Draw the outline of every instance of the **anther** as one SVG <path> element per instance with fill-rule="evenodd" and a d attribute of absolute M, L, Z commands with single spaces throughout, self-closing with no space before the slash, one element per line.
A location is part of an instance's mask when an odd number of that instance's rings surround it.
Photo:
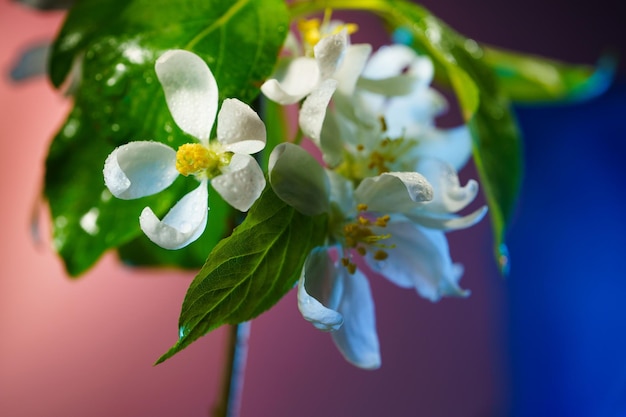
<path fill-rule="evenodd" d="M 382 250 L 378 250 L 374 253 L 373 258 L 376 260 L 382 261 L 388 258 L 388 253 L 385 251 Z"/>

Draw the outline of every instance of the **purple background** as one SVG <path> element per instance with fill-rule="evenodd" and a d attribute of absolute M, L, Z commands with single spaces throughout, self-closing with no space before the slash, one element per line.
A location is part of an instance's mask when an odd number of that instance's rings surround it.
<path fill-rule="evenodd" d="M 356 369 L 344 361 L 327 335 L 315 330 L 299 316 L 293 291 L 274 308 L 253 322 L 241 416 L 471 416 L 626 415 L 626 374 L 622 360 L 624 310 L 619 304 L 624 269 L 618 266 L 624 244 L 623 202 L 614 191 L 624 177 L 618 161 L 625 133 L 617 123 L 624 114 L 624 89 L 616 88 L 604 98 L 579 106 L 519 111 L 527 141 L 527 179 L 510 239 L 513 259 L 511 278 L 500 279 L 491 258 L 491 237 L 488 222 L 450 236 L 453 257 L 467 268 L 461 285 L 472 290 L 470 299 L 447 299 L 435 305 L 381 279 L 372 279 L 383 361 L 382 369 L 373 372 Z M 42 14 L 0 0 L 0 135 L 5 146 L 0 154 L 0 216 L 2 227 L 0 275 L 0 417 L 79 416 L 206 416 L 216 400 L 226 332 L 218 329 L 159 367 L 150 364 L 176 340 L 176 324 L 181 302 L 193 274 L 170 271 L 137 271 L 120 266 L 110 254 L 82 279 L 70 282 L 50 248 L 46 211 L 42 212 L 43 242 L 37 245 L 29 235 L 29 224 L 41 184 L 47 144 L 70 107 L 42 78 L 12 85 L 6 77 L 18 50 L 53 36 L 62 21 L 62 13 Z M 527 0 L 523 2 L 439 0 L 423 4 L 457 30 L 482 42 L 577 62 L 594 63 L 608 45 L 625 52 L 626 35 L 614 2 L 595 1 L 593 9 L 560 1 Z M 376 35 L 375 19 L 358 14 L 361 41 Z M 464 181 L 475 176 L 471 167 L 463 172 Z M 572 251 L 567 245 L 575 240 L 585 244 Z M 595 184 L 603 184 L 598 199 Z"/>

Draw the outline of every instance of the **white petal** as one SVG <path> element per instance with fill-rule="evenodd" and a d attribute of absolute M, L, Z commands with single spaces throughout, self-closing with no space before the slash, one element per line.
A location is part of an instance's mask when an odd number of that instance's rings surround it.
<path fill-rule="evenodd" d="M 321 165 L 305 149 L 290 143 L 282 143 L 275 147 L 270 156 L 269 163 L 269 176 L 272 189 L 280 199 L 305 215 L 317 215 L 328 211 L 329 205 L 330 184 L 327 176 Z"/>
<path fill-rule="evenodd" d="M 402 136 L 416 139 L 421 143 L 423 132 L 428 129 L 434 129 L 434 118 L 442 113 L 446 110 L 448 105 L 446 99 L 440 94 L 434 90 L 429 88 L 419 89 L 411 95 L 394 97 L 387 101 L 384 112 L 384 116 L 388 127 L 388 134 L 392 137 L 397 137 Z"/>
<path fill-rule="evenodd" d="M 317 144 L 319 144 L 322 127 L 328 106 L 329 102 L 337 87 L 337 80 L 329 79 L 323 82 L 309 94 L 302 105 L 299 114 L 299 125 L 303 133 Z"/>
<path fill-rule="evenodd" d="M 208 190 L 206 181 L 202 181 L 200 185 L 194 190 L 190 192 L 177 202 L 162 220 L 159 220 L 154 213 L 149 207 L 144 208 L 140 216 L 140 224 L 141 228 L 149 239 L 158 245 L 166 249 L 179 249 L 186 246 L 199 238 L 206 227 L 208 216 Z"/>
<path fill-rule="evenodd" d="M 345 51 L 348 45 L 348 37 L 347 32 L 345 29 L 336 34 L 322 38 L 314 47 L 314 54 L 319 70 L 320 80 L 324 80 L 332 76 L 339 66 L 343 57 Z"/>
<path fill-rule="evenodd" d="M 326 113 L 320 134 L 319 142 L 318 146 L 321 150 L 324 161 L 328 167 L 333 168 L 339 165 L 343 158 L 344 140 L 348 139 L 344 128 L 345 124 L 338 117 L 337 112 L 331 111 Z"/>
<path fill-rule="evenodd" d="M 329 170 L 327 174 L 330 184 L 330 199 L 344 215 L 345 218 L 352 217 L 355 213 L 356 208 L 355 206 L 353 193 L 354 189 L 352 181 L 337 173 Z"/>
<path fill-rule="evenodd" d="M 446 214 L 434 213 L 423 210 L 417 211 L 413 213 L 404 213 L 405 216 L 414 222 L 424 227 L 445 231 L 458 230 L 470 227 L 479 222 L 486 214 L 488 210 L 487 206 L 483 206 L 469 214 L 464 216 L 460 216 L 452 214 Z"/>
<path fill-rule="evenodd" d="M 454 213 L 460 211 L 472 202 L 475 198 L 478 192 L 478 183 L 474 180 L 469 180 L 467 184 L 462 188 L 457 174 L 452 166 L 442 161 L 431 158 L 422 158 L 416 165 L 415 169 L 418 171 L 432 184 L 435 191 L 432 200 L 425 208 L 425 210 L 440 213 Z"/>
<path fill-rule="evenodd" d="M 212 72 L 204 61 L 194 53 L 182 50 L 169 50 L 158 58 L 155 65 L 157 76 L 163 88 L 167 104 L 175 122 L 183 131 L 206 143 L 209 139 L 212 127 L 216 116 L 218 104 L 218 88 Z"/>
<path fill-rule="evenodd" d="M 416 79 L 414 75 L 407 74 L 381 79 L 376 79 L 360 78 L 358 81 L 358 87 L 372 93 L 378 94 L 384 96 L 400 96 L 407 95 L 411 93 L 416 83 Z"/>
<path fill-rule="evenodd" d="M 212 179 L 211 184 L 214 189 L 223 197 L 225 201 L 233 207 L 243 212 L 248 211 L 251 206 L 259 197 L 265 187 L 266 182 L 262 170 L 256 161 L 252 156 L 245 154 L 234 154 L 229 165 L 222 170 L 222 174 Z"/>
<path fill-rule="evenodd" d="M 325 331 L 333 331 L 339 329 L 343 322 L 343 316 L 328 305 L 338 303 L 332 299 L 336 299 L 342 290 L 341 286 L 337 285 L 335 265 L 324 248 L 316 248 L 308 256 L 303 269 L 302 275 L 298 284 L 298 308 L 305 319 L 313 324 L 317 329 Z"/>
<path fill-rule="evenodd" d="M 281 66 L 275 75 L 275 78 L 267 80 L 261 87 L 263 94 L 271 100 L 283 105 L 292 104 L 298 102 L 312 91 L 318 83 L 320 78 L 318 66 L 316 62 L 313 58 L 303 57 L 299 57 L 288 62 L 288 64 Z"/>
<path fill-rule="evenodd" d="M 381 363 L 378 338 L 376 330 L 374 304 L 368 280 L 358 269 L 354 274 L 349 274 L 346 269 L 337 265 L 338 271 L 337 281 L 342 281 L 343 290 L 336 309 L 343 315 L 344 322 L 342 327 L 331 334 L 336 345 L 347 360 L 354 365 L 364 369 L 376 369 L 380 367 Z"/>
<path fill-rule="evenodd" d="M 391 173 L 384 173 L 376 177 L 369 177 L 364 179 L 359 185 L 355 191 L 355 198 L 357 203 L 367 204 L 369 211 L 385 213 L 402 213 L 411 211 L 420 206 L 424 202 L 431 200 L 433 197 L 433 188 L 421 174 L 414 172 L 393 172 Z"/>
<path fill-rule="evenodd" d="M 246 104 L 236 99 L 225 99 L 220 110 L 218 115 L 217 138 L 225 146 L 227 150 L 236 153 L 252 154 L 260 151 L 265 147 L 266 141 L 266 129 L 264 124 L 255 111 Z"/>
<path fill-rule="evenodd" d="M 410 222 L 390 222 L 385 230 L 391 234 L 391 238 L 385 241 L 386 244 L 392 244 L 396 246 L 387 250 L 388 258 L 383 261 L 376 261 L 370 256 L 365 257 L 373 269 L 381 273 L 391 281 L 402 287 L 413 286 L 421 296 L 432 301 L 437 301 L 443 296 L 468 296 L 469 292 L 460 288 L 458 282 L 462 274 L 462 268 L 452 263 L 446 238 L 443 232 L 420 227 Z"/>
<path fill-rule="evenodd" d="M 401 74 L 413 65 L 417 65 L 416 68 L 421 77 L 427 77 L 429 74 L 431 78 L 434 72 L 431 60 L 425 57 L 419 57 L 414 50 L 404 45 L 396 44 L 394 45 L 384 46 L 378 49 L 371 57 L 363 71 L 363 77 L 374 79 L 382 79 L 396 76 Z M 430 63 L 430 74 L 428 73 L 428 63 Z"/>
<path fill-rule="evenodd" d="M 371 45 L 367 44 L 359 44 L 357 45 L 351 45 L 346 49 L 344 59 L 332 78 L 338 81 L 338 90 L 342 95 L 351 96 L 355 89 L 358 79 L 362 72 L 366 62 L 371 52 Z"/>
<path fill-rule="evenodd" d="M 427 157 L 439 159 L 452 165 L 457 171 L 463 168 L 471 156 L 472 150 L 472 139 L 469 129 L 464 124 L 455 128 L 445 129 L 430 128 L 423 130 L 416 136 L 409 130 L 406 135 L 407 138 L 416 138 L 419 142 L 419 146 L 416 147 L 416 153 L 423 157 Z"/>
<path fill-rule="evenodd" d="M 154 194 L 161 191 L 171 185 L 178 175 L 175 165 L 177 152 L 168 146 L 158 142 L 144 141 L 135 141 L 118 147 L 107 157 L 104 167 L 104 179 L 107 187 L 115 197 L 122 199 L 134 199 Z"/>

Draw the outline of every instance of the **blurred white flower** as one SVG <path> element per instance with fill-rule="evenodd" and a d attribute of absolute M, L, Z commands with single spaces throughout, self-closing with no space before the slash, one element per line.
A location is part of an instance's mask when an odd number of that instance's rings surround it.
<path fill-rule="evenodd" d="M 154 194 L 168 187 L 180 175 L 193 175 L 201 182 L 198 187 L 186 195 L 160 220 L 149 207 L 144 208 L 139 218 L 141 229 L 153 242 L 166 249 L 179 249 L 196 240 L 206 228 L 208 213 L 208 182 L 231 205 L 241 211 L 247 211 L 260 195 L 265 186 L 265 180 L 261 169 L 251 155 L 263 149 L 267 140 L 265 126 L 256 113 L 247 105 L 236 99 L 225 99 L 218 114 L 218 88 L 212 73 L 204 61 L 193 53 L 182 50 L 170 50 L 156 60 L 155 69 L 165 94 L 166 102 L 176 124 L 185 132 L 195 137 L 199 142 L 182 145 L 177 151 L 161 143 L 148 141 L 131 142 L 115 149 L 107 158 L 104 169 L 105 184 L 114 196 L 123 199 L 134 199 Z M 208 140 L 217 114 L 217 140 Z"/>

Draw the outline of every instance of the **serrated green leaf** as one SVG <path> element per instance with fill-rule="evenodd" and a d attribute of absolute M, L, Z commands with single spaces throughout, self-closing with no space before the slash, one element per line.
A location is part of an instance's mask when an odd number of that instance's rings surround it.
<path fill-rule="evenodd" d="M 235 229 L 232 235 L 222 240 L 210 254 L 205 265 L 190 286 L 183 303 L 179 322 L 180 336 L 178 342 L 156 362 L 162 362 L 180 351 L 200 337 L 221 325 L 239 323 L 252 319 L 278 302 L 296 283 L 307 255 L 315 247 L 324 243 L 327 224 L 326 215 L 311 217 L 299 213 L 276 196 L 268 185 L 262 195 L 252 207 L 243 223 Z"/>
<path fill-rule="evenodd" d="M 74 109 L 52 143 L 46 163 L 45 194 L 51 207 L 55 245 L 71 275 L 78 275 L 86 270 L 108 249 L 127 243 L 139 236 L 138 217 L 143 207 L 149 205 L 160 217 L 197 182 L 190 178 L 181 178 L 171 187 L 154 197 L 132 201 L 119 201 L 110 197 L 104 186 L 102 167 L 107 156 L 115 147 L 133 140 L 153 140 L 165 143 L 175 148 L 194 139 L 184 134 L 173 122 L 154 71 L 154 61 L 165 50 L 179 48 L 193 51 L 207 61 L 218 83 L 221 99 L 234 96 L 249 103 L 258 93 L 258 86 L 272 71 L 287 30 L 288 18 L 284 2 L 280 0 L 242 0 L 227 2 L 220 0 L 149 1 L 145 0 L 82 0 L 72 9 L 54 45 L 50 63 L 50 78 L 56 86 L 60 85 L 67 76 L 73 62 L 81 62 L 81 80 L 75 94 Z M 229 215 L 226 210 L 216 210 L 210 216 L 207 231 L 214 243 L 224 235 Z M 91 213 L 87 219 L 97 224 L 97 233 L 86 232 L 80 221 L 86 213 Z"/>

